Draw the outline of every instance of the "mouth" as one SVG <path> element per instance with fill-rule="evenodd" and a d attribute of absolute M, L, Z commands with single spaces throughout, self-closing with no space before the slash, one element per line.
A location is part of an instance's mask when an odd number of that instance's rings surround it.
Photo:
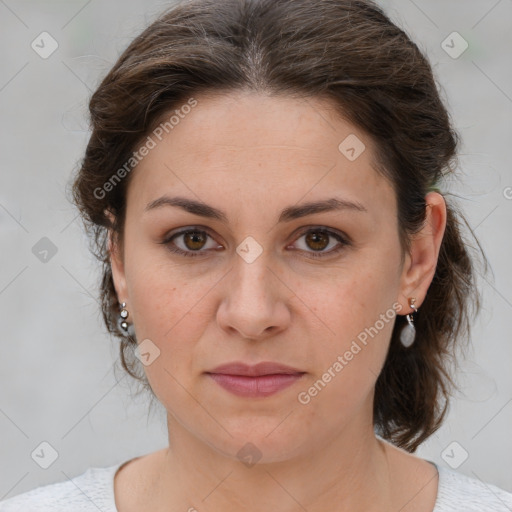
<path fill-rule="evenodd" d="M 219 366 L 211 371 L 205 373 L 215 382 L 226 390 L 238 396 L 249 397 L 266 397 L 274 394 L 292 385 L 301 379 L 306 372 L 297 369 L 289 366 L 271 362 L 265 362 L 254 365 L 250 365 L 240 362 L 235 362 Z"/>

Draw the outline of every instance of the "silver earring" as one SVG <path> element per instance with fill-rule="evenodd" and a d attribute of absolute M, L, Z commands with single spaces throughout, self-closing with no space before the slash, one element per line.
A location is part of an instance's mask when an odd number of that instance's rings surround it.
<path fill-rule="evenodd" d="M 414 304 L 416 300 L 415 298 L 410 298 L 409 301 L 410 307 L 414 310 L 413 313 L 406 315 L 407 322 L 402 329 L 400 333 L 400 340 L 401 344 L 405 347 L 410 347 L 414 342 L 416 333 L 416 329 L 413 321 L 412 314 L 418 310 Z"/>
<path fill-rule="evenodd" d="M 126 308 L 126 303 L 124 302 L 120 304 L 121 310 L 119 314 L 118 323 L 118 328 L 121 333 L 125 336 L 132 336 L 135 334 L 134 331 L 133 324 L 129 324 L 126 320 L 129 314 Z"/>

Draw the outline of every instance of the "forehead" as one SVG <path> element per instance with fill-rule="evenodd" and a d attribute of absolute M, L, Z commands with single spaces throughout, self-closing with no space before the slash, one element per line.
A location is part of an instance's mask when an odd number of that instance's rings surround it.
<path fill-rule="evenodd" d="M 222 202 L 251 201 L 264 202 L 268 205 L 285 201 L 314 200 L 338 192 L 348 198 L 370 203 L 377 208 L 395 200 L 390 184 L 374 170 L 374 143 L 369 136 L 337 114 L 334 105 L 325 99 L 313 98 L 304 99 L 281 95 L 271 96 L 237 91 L 223 94 L 193 96 L 196 106 L 180 110 L 180 105 L 163 117 L 170 123 L 160 125 L 160 132 L 149 134 L 155 145 L 135 168 L 128 194 L 130 202 L 135 202 L 142 208 L 149 202 L 165 192 L 179 192 L 191 196 L 191 191 L 200 198 L 217 198 Z"/>

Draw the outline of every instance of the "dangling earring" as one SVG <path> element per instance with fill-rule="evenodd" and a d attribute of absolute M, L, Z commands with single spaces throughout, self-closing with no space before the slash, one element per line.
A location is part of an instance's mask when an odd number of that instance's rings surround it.
<path fill-rule="evenodd" d="M 416 300 L 415 298 L 410 298 L 409 303 L 410 307 L 414 310 L 411 314 L 406 315 L 407 322 L 402 329 L 400 333 L 400 341 L 404 347 L 410 347 L 414 343 L 416 332 L 412 316 L 414 312 L 417 312 L 417 308 L 414 304 Z"/>
<path fill-rule="evenodd" d="M 119 314 L 118 323 L 118 328 L 121 333 L 125 336 L 134 336 L 134 331 L 133 324 L 129 324 L 126 320 L 129 314 L 126 308 L 126 303 L 124 302 L 120 304 L 121 310 Z"/>

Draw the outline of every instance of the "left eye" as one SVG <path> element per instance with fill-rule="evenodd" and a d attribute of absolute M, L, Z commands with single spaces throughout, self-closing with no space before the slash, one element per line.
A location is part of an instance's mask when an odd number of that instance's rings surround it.
<path fill-rule="evenodd" d="M 313 252 L 310 252 L 305 249 L 299 249 L 308 253 L 309 257 L 318 258 L 325 257 L 326 255 L 335 254 L 341 251 L 346 246 L 350 245 L 347 239 L 335 232 L 322 228 L 313 228 L 303 233 L 298 239 L 305 237 L 304 241 L 308 247 L 313 249 Z M 336 247 L 336 243 L 332 243 L 332 238 L 338 241 L 338 247 Z M 331 245 L 331 250 L 325 250 L 325 249 Z M 331 243 L 329 243 L 329 239 L 331 239 Z M 332 249 L 333 246 L 337 248 Z"/>
<path fill-rule="evenodd" d="M 320 258 L 330 254 L 335 254 L 339 252 L 346 246 L 350 245 L 348 239 L 333 231 L 323 228 L 313 228 L 302 233 L 296 240 L 304 239 L 306 245 L 305 249 L 299 247 L 299 250 L 307 253 L 309 257 L 316 258 Z M 196 257 L 203 256 L 207 249 L 213 250 L 222 248 L 222 246 L 213 244 L 210 248 L 206 247 L 208 238 L 213 239 L 206 231 L 195 229 L 187 229 L 174 234 L 166 239 L 162 242 L 171 252 L 190 257 Z M 174 242 L 181 239 L 181 245 Z M 335 239 L 338 243 L 337 245 L 332 239 Z M 324 250 L 330 246 L 331 250 Z M 308 247 L 314 251 L 308 251 Z M 333 246 L 337 248 L 332 249 Z"/>

